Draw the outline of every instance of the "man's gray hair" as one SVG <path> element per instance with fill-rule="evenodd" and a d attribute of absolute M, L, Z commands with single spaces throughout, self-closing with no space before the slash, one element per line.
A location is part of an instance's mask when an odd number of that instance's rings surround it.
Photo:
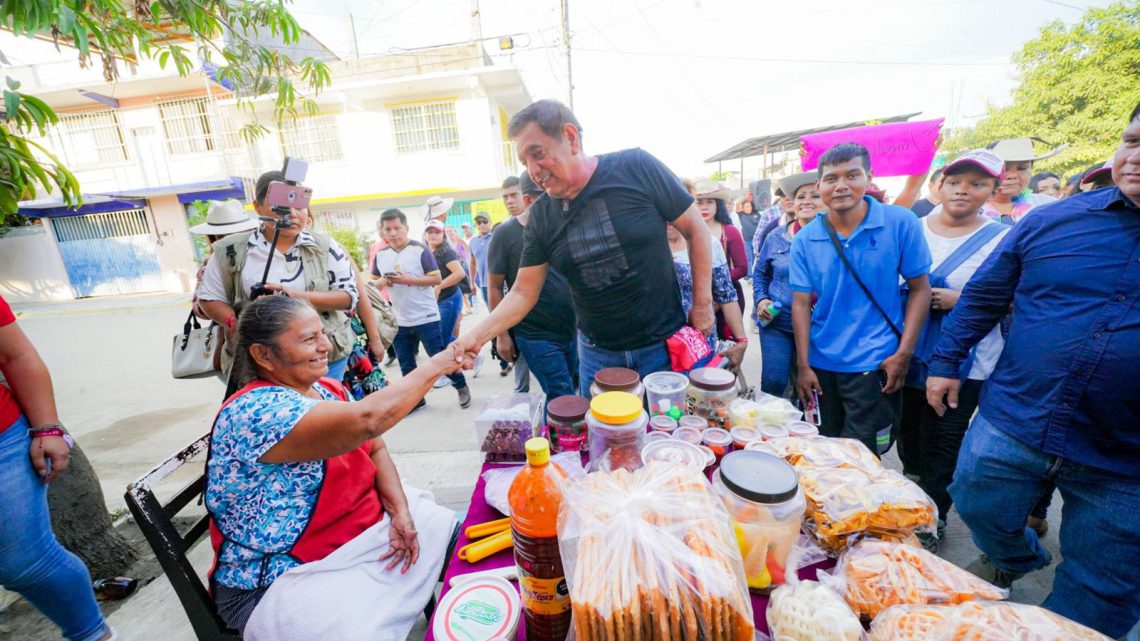
<path fill-rule="evenodd" d="M 562 129 L 565 124 L 573 124 L 578 131 L 581 141 L 582 127 L 573 113 L 567 106 L 556 100 L 550 99 L 544 99 L 533 103 L 517 113 L 511 118 L 508 128 L 508 137 L 514 138 L 530 123 L 536 123 L 545 134 L 558 140 L 562 140 Z"/>

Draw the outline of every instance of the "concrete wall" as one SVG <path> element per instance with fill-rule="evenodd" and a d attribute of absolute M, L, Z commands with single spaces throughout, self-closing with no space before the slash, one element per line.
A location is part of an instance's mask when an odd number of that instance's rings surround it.
<path fill-rule="evenodd" d="M 16 228 L 0 238 L 0 294 L 9 302 L 30 302 L 64 300 L 74 299 L 65 269 L 49 230 L 41 225 Z"/>
<path fill-rule="evenodd" d="M 179 203 L 176 196 L 155 197 L 149 200 L 150 208 L 156 228 L 157 240 L 157 256 L 164 280 L 166 292 L 189 292 L 193 290 L 198 265 L 194 260 L 194 250 L 187 222 L 185 206 Z"/>

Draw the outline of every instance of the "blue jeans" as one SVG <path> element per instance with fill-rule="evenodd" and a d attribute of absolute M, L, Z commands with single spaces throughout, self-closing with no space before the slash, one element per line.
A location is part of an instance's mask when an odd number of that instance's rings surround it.
<path fill-rule="evenodd" d="M 547 402 L 560 396 L 574 394 L 576 387 L 574 379 L 578 372 L 578 359 L 577 350 L 573 340 L 557 341 L 530 339 L 517 335 L 514 339 L 519 351 L 529 366 L 530 372 L 534 374 L 547 398 Z"/>
<path fill-rule="evenodd" d="M 633 350 L 621 351 L 612 351 L 593 345 L 584 334 L 578 331 L 579 382 L 579 394 L 587 398 L 591 397 L 589 389 L 597 372 L 602 369 L 612 367 L 622 367 L 636 370 L 642 379 L 650 373 L 662 371 L 672 371 L 671 363 L 665 341 L 661 341 L 657 344 Z"/>
<path fill-rule="evenodd" d="M 760 328 L 760 338 L 762 365 L 761 380 L 761 391 L 782 398 L 788 388 L 795 356 L 795 348 L 790 311 L 781 311 L 767 326 Z"/>
<path fill-rule="evenodd" d="M 328 371 L 325 376 L 333 379 L 337 381 L 342 381 L 346 370 L 349 356 L 346 356 L 341 359 L 334 361 L 330 361 L 328 364 Z"/>
<path fill-rule="evenodd" d="M 396 336 L 393 341 L 393 346 L 396 352 L 402 374 L 406 376 L 416 368 L 416 356 L 421 342 L 429 355 L 434 355 L 443 349 L 444 345 L 440 332 L 440 322 L 436 321 L 416 326 L 406 327 L 400 325 Z M 465 376 L 460 372 L 447 375 L 457 390 L 466 386 Z"/>
<path fill-rule="evenodd" d="M 445 345 L 449 344 L 454 341 L 456 337 L 453 334 L 457 320 L 462 310 L 462 295 L 459 289 L 456 289 L 451 296 L 443 300 L 437 302 L 440 313 L 440 332 Z"/>
<path fill-rule="evenodd" d="M 1135 478 L 1128 478 L 1048 455 L 1005 434 L 979 413 L 965 434 L 950 493 L 962 519 L 970 529 L 975 543 L 997 568 L 1021 575 L 1048 565 L 1052 558 L 1040 544 L 1034 531 L 1025 527 L 1027 515 L 1052 481 L 1060 491 L 1063 502 L 1060 535 L 1062 561 L 1056 570 L 1053 589 L 1042 606 L 1114 638 L 1124 635 L 1140 618 L 1140 548 L 1135 532 L 1140 531 L 1140 482 Z"/>
<path fill-rule="evenodd" d="M 30 439 L 27 433 L 28 424 L 23 416 L 0 435 L 0 508 L 4 513 L 3 523 L 0 527 L 0 584 L 6 589 L 19 593 L 60 628 L 63 636 L 72 641 L 92 641 L 103 637 L 109 631 L 95 600 L 89 573 L 80 559 L 60 545 L 52 532 L 47 501 L 47 485 L 34 471 L 29 458 Z"/>

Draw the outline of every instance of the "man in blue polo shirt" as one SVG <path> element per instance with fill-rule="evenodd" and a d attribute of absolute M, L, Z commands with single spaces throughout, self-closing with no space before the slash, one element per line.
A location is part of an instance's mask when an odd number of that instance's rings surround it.
<path fill-rule="evenodd" d="M 1035 532 L 1025 524 L 1031 507 L 1054 483 L 1064 499 L 1059 548 L 1063 559 L 1056 569 L 1053 589 L 1043 606 L 1115 638 L 1125 633 L 1140 617 L 1140 393 L 1137 365 L 1140 360 L 1140 107 L 1135 106 L 1113 159 L 1112 174 L 1116 186 L 1042 205 L 1023 217 L 972 277 L 947 320 L 931 360 L 926 398 L 939 414 L 958 405 L 958 369 L 970 350 L 1013 305 L 1013 329 L 981 397 L 979 411 L 965 434 L 949 494 L 984 556 L 966 568 L 1002 587 L 1052 561 Z"/>
<path fill-rule="evenodd" d="M 909 209 L 880 203 L 864 194 L 872 177 L 869 152 L 863 145 L 848 143 L 835 146 L 819 159 L 819 193 L 829 213 L 822 213 L 793 238 L 789 279 L 793 291 L 792 316 L 798 363 L 798 394 L 807 407 L 818 394 L 822 435 L 856 438 L 880 456 L 888 450 L 897 434 L 901 412 L 901 390 L 920 330 L 928 314 L 931 293 L 927 276 L 932 260 L 919 220 Z M 910 292 L 905 314 L 900 301 L 899 276 L 905 279 Z"/>

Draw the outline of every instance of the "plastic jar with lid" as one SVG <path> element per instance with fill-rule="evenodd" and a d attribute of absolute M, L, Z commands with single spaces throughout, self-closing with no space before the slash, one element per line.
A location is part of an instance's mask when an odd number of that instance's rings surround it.
<path fill-rule="evenodd" d="M 675 372 L 655 372 L 646 376 L 642 382 L 646 392 L 650 416 L 666 415 L 676 419 L 681 418 L 686 398 L 686 391 L 689 381 L 685 375 Z"/>
<path fill-rule="evenodd" d="M 805 503 L 794 468 L 776 456 L 757 451 L 746 450 L 727 454 L 712 478 L 713 488 L 724 504 L 732 521 L 734 533 L 741 550 L 747 583 L 750 589 L 766 592 L 785 582 L 788 558 L 798 537 L 805 508 Z"/>
<path fill-rule="evenodd" d="M 664 415 L 650 416 L 649 423 L 649 427 L 652 432 L 661 432 L 671 436 L 678 426 L 678 422 L 671 417 Z"/>
<path fill-rule="evenodd" d="M 750 443 L 754 441 L 761 440 L 761 436 L 757 430 L 753 428 L 744 426 L 732 427 L 729 431 L 732 437 L 733 443 L 737 450 L 743 449 Z"/>
<path fill-rule="evenodd" d="M 685 415 L 678 420 L 679 427 L 687 427 L 696 429 L 702 431 L 709 427 L 708 421 L 699 416 Z"/>
<path fill-rule="evenodd" d="M 642 467 L 640 452 L 645 443 L 648 418 L 639 397 L 625 392 L 605 392 L 594 397 L 590 403 L 590 411 L 586 416 L 590 458 L 590 471 L 609 471 L 620 468 L 632 471 Z"/>
<path fill-rule="evenodd" d="M 763 424 L 758 429 L 758 431 L 763 440 L 768 440 L 785 437 L 789 436 L 789 429 L 781 425 L 771 424 Z"/>
<path fill-rule="evenodd" d="M 644 398 L 644 388 L 636 371 L 631 369 L 618 367 L 603 368 L 597 372 L 590 387 L 591 398 L 604 393 L 617 391 L 630 393 L 640 399 Z"/>
<path fill-rule="evenodd" d="M 705 419 L 710 427 L 726 428 L 730 414 L 730 403 L 738 397 L 735 375 L 730 371 L 719 368 L 697 368 L 690 373 L 686 397 L 686 412 Z"/>
<path fill-rule="evenodd" d="M 681 440 L 696 445 L 701 444 L 702 438 L 702 430 L 693 427 L 685 426 L 680 426 L 674 431 L 673 436 L 674 439 Z"/>
<path fill-rule="evenodd" d="M 803 437 L 815 436 L 819 434 L 819 430 L 817 426 L 805 421 L 793 421 L 786 426 L 790 436 Z"/>
<path fill-rule="evenodd" d="M 642 450 L 642 460 L 647 466 L 652 462 L 662 462 L 687 466 L 698 471 L 703 471 L 705 467 L 705 456 L 698 446 L 675 439 L 668 439 L 648 443 Z"/>
<path fill-rule="evenodd" d="M 757 440 L 749 443 L 745 446 L 744 450 L 763 452 L 775 456 L 779 456 L 778 452 L 774 446 L 766 441 L 761 440 Z"/>
<path fill-rule="evenodd" d="M 715 455 L 718 462 L 728 453 L 732 451 L 733 443 L 732 438 L 728 431 L 720 428 L 707 428 L 702 434 L 702 444 L 710 448 Z"/>
<path fill-rule="evenodd" d="M 547 407 L 547 421 L 549 429 L 549 438 L 554 452 L 572 451 L 587 451 L 587 427 L 585 417 L 590 408 L 590 401 L 584 397 L 572 395 L 564 395 L 551 400 Z"/>

